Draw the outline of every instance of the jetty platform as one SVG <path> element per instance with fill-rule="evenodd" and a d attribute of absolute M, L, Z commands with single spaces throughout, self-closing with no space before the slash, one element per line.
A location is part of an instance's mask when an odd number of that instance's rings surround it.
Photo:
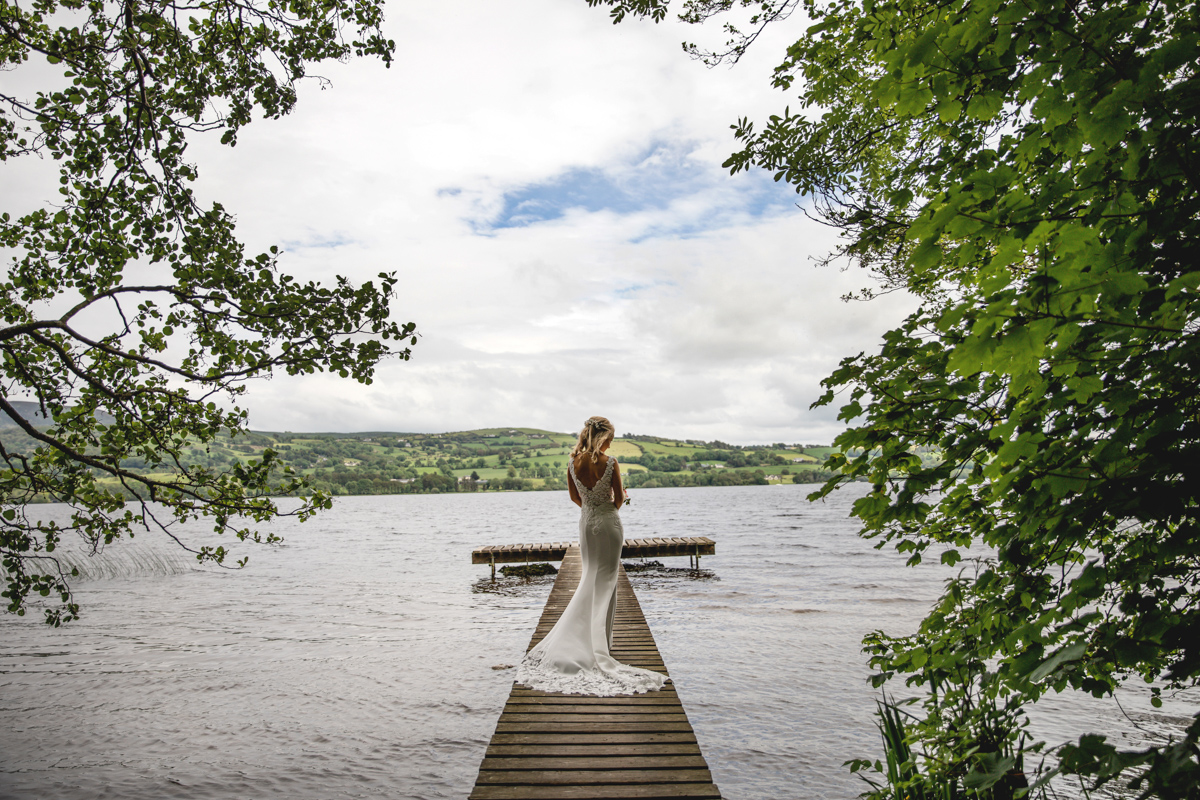
<path fill-rule="evenodd" d="M 700 556 L 715 554 L 715 541 L 707 537 L 658 537 L 624 540 L 621 558 L 640 558 L 688 556 L 698 568 Z M 491 564 L 494 578 L 495 564 L 502 563 L 553 561 L 563 561 L 569 547 L 578 546 L 571 542 L 549 542 L 533 544 L 513 544 L 486 546 L 472 551 L 472 564 Z"/>
<path fill-rule="evenodd" d="M 597 697 L 536 691 L 515 682 L 485 754 L 470 800 L 570 800 L 596 798 L 648 800 L 690 798 L 717 800 L 720 796 L 674 685 L 669 682 L 658 692 L 610 697 Z M 619 661 L 669 675 L 623 567 L 619 571 L 612 655 Z M 567 605 L 579 580 L 582 565 L 578 545 L 564 545 L 561 568 L 527 650 L 536 645 L 551 629 Z"/>

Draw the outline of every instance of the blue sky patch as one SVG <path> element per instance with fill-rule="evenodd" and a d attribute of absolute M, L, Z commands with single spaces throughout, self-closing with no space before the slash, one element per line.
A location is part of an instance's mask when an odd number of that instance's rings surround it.
<path fill-rule="evenodd" d="M 476 230 L 485 233 L 501 229 L 524 227 L 558 219 L 574 209 L 593 213 L 603 211 L 624 214 L 666 208 L 674 201 L 716 188 L 718 180 L 732 183 L 729 199 L 733 203 L 718 214 L 710 210 L 703 219 L 694 219 L 668 230 L 647 231 L 645 238 L 667 234 L 684 235 L 721 226 L 721 219 L 757 217 L 796 207 L 797 196 L 789 185 L 775 183 L 767 172 L 757 171 L 731 176 L 723 170 L 710 168 L 690 157 L 690 152 L 659 144 L 649 148 L 629 163 L 608 168 L 572 168 L 546 181 L 522 186 L 505 193 L 501 210 L 495 217 L 476 225 Z"/>
<path fill-rule="evenodd" d="M 313 249 L 333 249 L 356 243 L 354 239 L 340 233 L 336 233 L 327 235 L 314 233 L 305 240 L 290 240 L 283 242 L 282 246 L 286 250 Z"/>

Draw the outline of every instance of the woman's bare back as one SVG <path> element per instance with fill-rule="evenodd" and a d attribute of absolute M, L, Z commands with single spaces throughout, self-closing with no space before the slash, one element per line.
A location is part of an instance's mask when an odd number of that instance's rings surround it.
<path fill-rule="evenodd" d="M 574 461 L 574 468 L 575 474 L 585 487 L 590 489 L 595 487 L 597 483 L 605 474 L 609 457 L 602 453 L 594 463 L 588 454 L 584 453 L 577 456 Z"/>

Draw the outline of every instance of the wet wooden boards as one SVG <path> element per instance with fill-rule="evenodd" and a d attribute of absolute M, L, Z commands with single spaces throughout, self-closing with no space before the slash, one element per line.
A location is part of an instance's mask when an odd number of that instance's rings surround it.
<path fill-rule="evenodd" d="M 515 682 L 484 757 L 471 800 L 573 800 L 577 798 L 702 798 L 706 800 L 721 798 L 674 686 L 669 683 L 659 692 L 613 697 L 594 697 L 534 691 Z M 620 569 L 612 655 L 622 662 L 668 674 L 624 569 Z M 560 571 L 528 648 L 532 648 L 552 627 L 568 603 L 579 580 L 582 562 L 577 544 L 567 548 Z"/>
<path fill-rule="evenodd" d="M 707 537 L 663 537 L 659 538 L 629 539 L 624 541 L 621 558 L 639 558 L 681 556 L 702 556 L 715 554 L 715 541 Z M 569 542 L 551 542 L 547 543 L 496 545 L 486 546 L 472 551 L 472 564 L 489 564 L 521 562 L 558 561 L 563 559 L 569 547 L 576 545 Z"/>

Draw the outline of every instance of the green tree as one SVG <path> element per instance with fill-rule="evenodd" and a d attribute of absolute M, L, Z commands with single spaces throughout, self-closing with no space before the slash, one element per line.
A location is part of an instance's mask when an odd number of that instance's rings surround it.
<path fill-rule="evenodd" d="M 208 445 L 222 432 L 243 432 L 247 416 L 233 404 L 247 381 L 279 371 L 294 375 L 326 370 L 369 383 L 378 360 L 390 354 L 407 359 L 415 328 L 390 321 L 389 305 L 397 280 L 390 273 L 357 287 L 339 276 L 330 286 L 298 282 L 277 269 L 277 251 L 246 257 L 231 216 L 218 203 L 204 208 L 190 189 L 198 170 L 185 156 L 189 138 L 209 131 L 230 146 L 256 114 L 275 119 L 294 108 L 297 85 L 312 63 L 373 55 L 390 65 L 394 44 L 381 36 L 381 0 L 332 0 L 321 4 L 223 0 L 190 5 L 158 0 L 35 0 L 26 4 L 0 0 L 0 62 L 8 77 L 0 94 L 0 159 L 7 164 L 41 158 L 58 170 L 56 202 L 41 206 L 34 196 L 9 197 L 0 217 L 0 245 L 7 262 L 0 286 L 3 321 L 0 333 L 1 412 L 35 442 L 28 448 L 0 447 L 0 542 L 8 611 L 23 614 L 31 594 L 47 597 L 46 621 L 57 626 L 79 613 L 54 552 L 63 536 L 77 534 L 97 549 L 144 526 L 170 531 L 171 522 L 204 517 L 243 540 L 272 541 L 246 526 L 280 514 L 268 495 L 302 490 L 298 476 L 276 472 L 274 452 L 221 472 L 193 462 L 187 450 Z M 28 504 L 44 497 L 68 502 L 74 512 L 64 525 L 47 521 Z M 291 513 L 303 518 L 328 505 L 328 496 L 317 492 Z M 224 546 L 195 547 L 199 560 L 224 563 Z M 126 467 L 132 458 L 171 478 L 163 480 Z"/>
<path fill-rule="evenodd" d="M 1016 791 L 1023 707 L 1051 690 L 1076 689 L 1104 696 L 1129 679 L 1156 681 L 1153 692 L 1195 685 L 1200 675 L 1200 533 L 1197 526 L 1200 450 L 1200 76 L 1200 22 L 1196 2 L 1073 0 L 804 0 L 689 0 L 680 16 L 696 22 L 741 5 L 754 9 L 745 31 L 730 24 L 724 49 L 692 52 L 710 63 L 739 58 L 764 26 L 802 8 L 808 27 L 774 72 L 774 85 L 799 99 L 760 127 L 745 118 L 734 127 L 742 148 L 725 163 L 733 171 L 763 167 L 807 197 L 808 210 L 843 231 L 842 245 L 828 259 L 866 266 L 880 281 L 864 295 L 903 287 L 922 298 L 921 308 L 886 336 L 881 351 L 844 360 L 817 406 L 843 397 L 840 418 L 851 424 L 827 465 L 839 473 L 817 496 L 852 478 L 871 480 L 875 489 L 853 508 L 866 536 L 910 554 L 914 565 L 929 551 L 951 566 L 973 545 L 992 554 L 960 573 L 914 636 L 875 635 L 867 641 L 880 685 L 898 675 L 931 691 L 911 734 L 939 786 L 959 786 L 1000 798 Z M 1200 797 L 1200 716 L 1168 743 L 1128 752 L 1089 732 L 1059 753 L 1061 768 L 1103 783 L 1123 774 L 1143 796 Z M 662 18 L 660 0 L 588 0 L 612 6 L 615 18 L 632 13 Z M 942 454 L 941 462 L 922 463 L 922 447 Z"/>

